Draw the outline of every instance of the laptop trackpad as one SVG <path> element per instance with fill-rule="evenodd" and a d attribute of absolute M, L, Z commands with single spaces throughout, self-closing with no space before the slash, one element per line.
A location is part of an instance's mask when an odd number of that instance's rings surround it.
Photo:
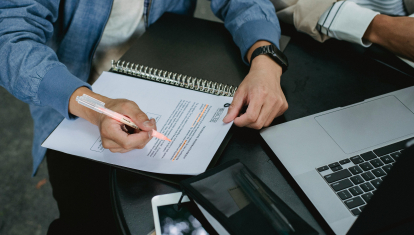
<path fill-rule="evenodd" d="M 394 96 L 387 96 L 350 107 L 319 116 L 314 118 L 319 124 L 341 148 L 346 154 L 351 153 L 381 144 L 395 139 L 409 135 L 414 133 L 414 114 L 407 108 Z"/>

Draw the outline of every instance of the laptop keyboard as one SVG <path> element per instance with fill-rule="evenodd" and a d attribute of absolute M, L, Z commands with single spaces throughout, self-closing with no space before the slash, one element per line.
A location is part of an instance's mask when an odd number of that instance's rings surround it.
<path fill-rule="evenodd" d="M 379 186 L 401 154 L 407 140 L 404 140 L 381 148 L 335 162 L 316 168 L 319 173 L 329 185 L 338 197 L 354 216 L 358 216 Z"/>

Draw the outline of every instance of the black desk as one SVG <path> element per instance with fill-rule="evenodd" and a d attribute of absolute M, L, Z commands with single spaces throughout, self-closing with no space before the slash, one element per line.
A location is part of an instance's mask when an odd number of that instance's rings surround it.
<path fill-rule="evenodd" d="M 285 51 L 290 63 L 290 68 L 282 77 L 282 85 L 290 107 L 283 117 L 277 118 L 274 123 L 288 121 L 330 109 L 362 101 L 365 99 L 414 85 L 414 79 L 402 74 L 367 57 L 366 50 L 358 46 L 335 40 L 330 40 L 323 44 L 317 42 L 306 35 L 298 33 L 290 27 L 282 25 L 283 34 L 291 36 L 291 41 Z M 313 210 L 305 198 L 297 196 L 302 194 L 273 153 L 266 151 L 258 131 L 242 128 L 238 128 L 223 154 L 218 164 L 237 158 L 245 164 L 283 200 L 298 214 L 321 234 L 330 233 L 329 229 L 324 231 L 320 226 L 327 226 L 316 221 L 320 218 L 317 213 L 311 214 L 308 209 Z M 117 218 L 124 234 L 147 234 L 154 229 L 151 205 L 151 198 L 156 195 L 180 191 L 177 186 L 163 182 L 124 170 L 114 169 L 112 173 L 112 191 Z"/>

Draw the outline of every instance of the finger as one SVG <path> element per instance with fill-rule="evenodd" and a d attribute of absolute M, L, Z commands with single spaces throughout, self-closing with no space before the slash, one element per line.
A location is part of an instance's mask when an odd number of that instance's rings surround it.
<path fill-rule="evenodd" d="M 279 112 L 279 108 L 276 106 L 275 105 L 272 109 L 272 110 L 269 116 L 265 122 L 264 127 L 268 127 L 273 121 Z"/>
<path fill-rule="evenodd" d="M 121 148 L 121 146 L 113 141 L 109 139 L 105 138 L 102 138 L 102 144 L 103 148 L 107 149 L 120 148 Z"/>
<path fill-rule="evenodd" d="M 122 148 L 112 148 L 108 150 L 111 151 L 113 153 L 119 153 L 124 149 Z"/>
<path fill-rule="evenodd" d="M 242 109 L 245 99 L 245 94 L 243 91 L 239 90 L 237 90 L 233 98 L 233 100 L 229 108 L 228 109 L 227 115 L 223 118 L 223 122 L 226 123 L 228 123 L 234 120 L 239 114 L 241 109 Z"/>
<path fill-rule="evenodd" d="M 132 120 L 141 130 L 145 131 L 149 131 L 156 128 L 155 119 L 154 121 L 150 121 L 147 115 L 143 112 L 141 110 L 133 101 L 131 105 L 125 107 L 129 109 L 126 111 L 128 115 Z"/>
<path fill-rule="evenodd" d="M 268 119 L 265 123 L 264 127 L 266 127 L 270 126 L 274 119 L 277 117 L 281 116 L 288 108 L 288 104 L 285 99 L 280 106 L 275 106 L 275 107 L 272 112 Z"/>
<path fill-rule="evenodd" d="M 265 102 L 262 107 L 260 111 L 260 113 L 257 119 L 254 123 L 248 124 L 247 127 L 259 130 L 260 129 L 262 128 L 273 110 L 273 108 L 272 104 L 269 103 L 271 102 Z"/>
<path fill-rule="evenodd" d="M 141 149 L 145 147 L 145 146 L 151 139 L 148 132 L 142 131 L 141 132 L 128 135 L 124 141 L 120 145 L 122 148 L 127 149 Z"/>
<path fill-rule="evenodd" d="M 235 125 L 240 126 L 238 127 L 243 127 L 256 122 L 262 109 L 263 103 L 261 99 L 255 98 L 253 97 L 247 109 L 246 113 L 242 114 L 240 117 L 236 117 L 234 120 Z"/>
<path fill-rule="evenodd" d="M 108 149 L 113 153 L 125 153 L 130 151 L 134 149 L 130 149 L 116 148 L 111 148 L 113 149 Z"/>
<path fill-rule="evenodd" d="M 138 132 L 140 133 L 129 134 L 125 132 L 121 129 L 121 124 L 117 123 L 112 120 L 104 120 L 102 124 L 101 133 L 102 138 L 106 139 L 111 140 L 117 144 L 124 149 L 140 149 L 144 147 L 148 142 L 151 138 L 148 133 L 149 132 L 144 131 Z M 108 142 L 108 144 L 112 144 L 111 147 L 114 146 L 112 143 Z"/>
<path fill-rule="evenodd" d="M 288 108 L 288 104 L 286 100 L 284 98 L 284 102 L 283 100 L 281 107 L 280 105 L 279 111 L 276 115 L 275 117 L 278 117 L 284 114 L 284 113 Z"/>

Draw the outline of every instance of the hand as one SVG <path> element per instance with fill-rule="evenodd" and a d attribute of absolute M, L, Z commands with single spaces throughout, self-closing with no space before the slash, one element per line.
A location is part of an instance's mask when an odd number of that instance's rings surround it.
<path fill-rule="evenodd" d="M 152 138 L 149 133 L 152 129 L 156 129 L 155 119 L 149 120 L 146 114 L 142 112 L 135 102 L 124 99 L 111 99 L 92 92 L 87 87 L 81 87 L 74 92 L 70 98 L 69 109 L 70 113 L 83 118 L 96 125 L 99 127 L 103 147 L 110 150 L 112 152 L 117 152 L 124 153 L 136 149 L 142 149 Z M 96 112 L 81 105 L 76 102 L 76 96 L 80 96 L 86 94 L 100 100 L 105 103 L 105 107 L 121 114 L 128 116 L 141 130 L 137 130 L 132 128 L 127 127 L 123 124 L 103 114 Z"/>
<path fill-rule="evenodd" d="M 363 38 L 369 41 L 380 45 L 399 56 L 403 57 L 412 61 L 414 61 L 414 18 L 408 17 L 392 17 L 385 15 L 379 15 L 375 16 L 364 34 Z"/>
<path fill-rule="evenodd" d="M 223 122 L 227 123 L 234 120 L 235 125 L 242 127 L 246 126 L 251 128 L 258 129 L 269 126 L 275 117 L 282 115 L 287 110 L 288 106 L 287 102 L 280 85 L 280 77 L 282 73 L 282 69 L 279 65 L 266 55 L 259 55 L 252 61 L 251 68 L 248 74 L 240 85 L 234 96 L 232 103 L 229 108 L 226 116 L 223 120 Z M 246 113 L 239 115 L 242 107 L 248 105 Z M 252 53 L 258 46 L 255 43 L 256 48 L 252 47 L 249 51 L 248 57 L 249 59 Z"/>

